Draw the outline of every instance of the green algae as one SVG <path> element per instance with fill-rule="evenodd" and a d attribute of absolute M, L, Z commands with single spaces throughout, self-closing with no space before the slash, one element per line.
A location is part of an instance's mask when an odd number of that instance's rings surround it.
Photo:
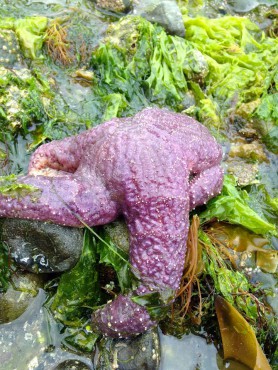
<path fill-rule="evenodd" d="M 163 28 L 154 25 L 140 17 L 128 16 L 108 28 L 107 35 L 92 56 L 91 66 L 95 73 L 94 89 L 108 104 L 104 113 L 105 119 L 112 118 L 106 113 L 110 108 L 110 104 L 116 103 L 117 111 L 113 110 L 113 115 L 128 115 L 133 114 L 144 107 L 153 104 L 161 106 L 165 105 L 177 110 L 182 110 L 182 101 L 188 89 L 187 79 L 202 80 L 207 72 L 207 64 L 201 53 L 180 37 L 167 35 Z"/>
<path fill-rule="evenodd" d="M 93 88 L 96 98 L 100 100 L 103 111 L 102 119 L 106 120 L 114 116 L 130 115 L 149 105 L 167 106 L 177 111 L 182 111 L 195 117 L 212 130 L 226 129 L 229 122 L 236 116 L 243 122 L 253 121 L 270 150 L 277 150 L 275 144 L 277 121 L 277 58 L 278 43 L 277 39 L 265 36 L 256 24 L 245 18 L 230 16 L 214 19 L 199 17 L 194 18 L 184 17 L 186 32 L 185 39 L 175 36 L 167 35 L 163 29 L 139 17 L 127 16 L 110 26 L 105 37 L 98 48 L 93 52 L 91 66 L 94 72 Z M 184 104 L 188 92 L 193 94 L 195 101 L 188 107 Z"/>
<path fill-rule="evenodd" d="M 256 25 L 246 18 L 228 16 L 217 19 L 208 19 L 203 17 L 191 18 L 185 17 L 186 37 L 197 49 L 201 51 L 206 58 L 209 68 L 209 72 L 205 81 L 205 96 L 219 109 L 212 112 L 218 116 L 220 122 L 227 122 L 229 114 L 233 108 L 237 109 L 243 104 L 249 103 L 261 99 L 255 114 L 262 120 L 268 120 L 268 124 L 272 126 L 277 124 L 276 115 L 276 106 L 273 100 L 272 91 L 269 92 L 270 86 L 273 91 L 277 91 L 277 87 L 272 83 L 276 80 L 278 40 L 264 35 Z M 250 120 L 253 116 L 253 112 L 247 116 Z"/>
<path fill-rule="evenodd" d="M 137 281 L 131 272 L 128 257 L 128 253 L 115 245 L 115 232 L 111 234 L 109 232 L 113 226 L 107 226 L 107 232 L 102 228 L 97 232 L 93 229 L 88 227 L 85 231 L 82 253 L 78 263 L 69 271 L 64 273 L 60 278 L 57 290 L 54 290 L 53 296 L 48 304 L 50 309 L 53 313 L 56 320 L 60 321 L 64 327 L 65 337 L 64 341 L 65 345 L 74 347 L 86 352 L 91 351 L 96 341 L 100 335 L 90 324 L 90 317 L 92 310 L 96 309 L 107 302 L 107 296 L 118 294 L 119 290 L 124 294 L 137 286 Z M 101 265 L 110 266 L 115 270 L 117 278 L 113 283 L 106 279 L 102 283 L 104 286 L 100 283 Z M 105 289 L 109 294 L 104 294 Z"/>
<path fill-rule="evenodd" d="M 263 215 L 261 216 L 252 209 L 249 205 L 250 198 L 246 190 L 241 190 L 236 188 L 236 179 L 232 176 L 225 176 L 223 187 L 221 194 L 209 201 L 206 210 L 199 215 L 202 222 L 206 222 L 214 218 L 220 221 L 227 221 L 231 223 L 241 225 L 258 234 L 263 234 L 271 233 L 277 235 L 276 225 L 267 221 Z M 276 208 L 276 200 L 269 198 L 269 206 Z"/>
<path fill-rule="evenodd" d="M 35 59 L 39 57 L 39 53 L 41 50 L 43 45 L 45 32 L 47 27 L 48 19 L 45 17 L 34 16 L 20 19 L 8 18 L 0 18 L 0 29 L 9 29 L 15 31 L 22 49 L 24 56 L 27 58 Z"/>
<path fill-rule="evenodd" d="M 38 188 L 31 185 L 26 184 L 18 182 L 17 176 L 13 175 L 8 175 L 10 176 L 0 176 L 0 192 L 1 196 L 5 196 L 13 198 L 19 198 L 23 197 L 30 196 L 34 202 L 39 195 L 40 191 Z"/>
<path fill-rule="evenodd" d="M 11 272 L 9 258 L 9 252 L 7 246 L 1 242 L 0 243 L 0 294 L 4 292 L 8 289 L 10 277 L 11 277 Z"/>
<path fill-rule="evenodd" d="M 66 346 L 73 347 L 86 352 L 91 352 L 99 334 L 92 331 L 89 320 L 92 307 L 96 306 L 100 301 L 100 297 L 99 274 L 97 268 L 97 258 L 95 245 L 95 241 L 88 231 L 85 231 L 82 253 L 78 262 L 70 271 L 64 273 L 59 280 L 58 288 L 55 292 L 52 298 L 47 305 L 53 314 L 55 319 L 60 322 L 63 326 L 64 337 L 63 341 Z"/>

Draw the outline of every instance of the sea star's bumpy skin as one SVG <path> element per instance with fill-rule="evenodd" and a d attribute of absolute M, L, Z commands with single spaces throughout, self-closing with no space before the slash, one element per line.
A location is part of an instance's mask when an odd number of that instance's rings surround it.
<path fill-rule="evenodd" d="M 184 115 L 154 108 L 148 108 L 132 117 L 112 120 L 76 136 L 43 145 L 37 149 L 31 158 L 28 175 L 21 177 L 19 181 L 36 186 L 43 191 L 37 202 L 28 197 L 17 199 L 0 196 L 0 217 L 27 218 L 54 222 L 62 225 L 75 226 L 83 226 L 75 215 L 77 214 L 89 225 L 98 225 L 111 222 L 121 214 L 125 217 L 130 233 L 130 261 L 142 283 L 135 293 L 140 295 L 152 291 L 167 289 L 177 290 L 182 275 L 189 221 L 189 210 L 202 204 L 220 192 L 223 180 L 223 172 L 220 166 L 222 153 L 220 147 L 205 127 L 191 118 Z M 112 337 L 133 335 L 144 331 L 155 324 L 150 318 L 145 308 L 134 303 L 129 296 L 120 295 L 112 302 L 94 313 L 93 320 L 103 333 Z"/>

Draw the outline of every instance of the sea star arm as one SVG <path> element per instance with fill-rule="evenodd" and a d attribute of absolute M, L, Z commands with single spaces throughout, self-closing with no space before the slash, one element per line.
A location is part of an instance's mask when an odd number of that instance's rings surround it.
<path fill-rule="evenodd" d="M 84 226 L 80 220 L 91 226 L 94 225 L 104 224 L 112 221 L 119 215 L 118 204 L 111 200 L 109 194 L 101 182 L 94 178 L 86 179 L 78 178 L 73 175 L 69 174 L 61 177 L 34 176 L 30 175 L 19 177 L 17 182 L 35 186 L 39 191 L 32 192 L 28 195 L 17 197 L 4 196 L 0 194 L 0 217 L 34 219 L 42 221 L 50 221 L 58 224 L 70 226 Z"/>
<path fill-rule="evenodd" d="M 130 233 L 130 259 L 134 273 L 141 279 L 141 284 L 134 294 L 139 295 L 156 291 L 160 292 L 172 290 L 174 296 L 174 291 L 178 289 L 183 270 L 189 221 L 188 216 L 189 212 L 188 185 L 184 178 L 180 165 L 176 165 L 174 171 L 172 163 L 167 163 L 166 158 L 163 166 L 161 161 L 157 161 L 164 170 L 163 172 L 158 166 L 156 172 L 154 168 L 149 171 L 145 169 L 142 179 L 132 184 L 127 183 L 127 189 L 124 213 Z M 119 295 L 115 300 L 93 314 L 93 321 L 102 333 L 111 337 L 128 337 L 145 331 L 156 324 L 150 317 L 146 309 L 134 303 L 130 296 Z M 150 155 L 147 151 L 146 156 Z M 152 177 L 147 179 L 148 175 Z"/>
<path fill-rule="evenodd" d="M 198 206 L 206 203 L 210 199 L 214 197 L 219 194 L 222 188 L 223 180 L 223 170 L 220 165 L 216 165 L 203 171 L 200 174 L 196 175 L 190 183 L 189 200 L 190 198 L 190 209 L 193 209 Z"/>
<path fill-rule="evenodd" d="M 188 194 L 177 196 L 167 195 L 167 190 L 165 190 L 166 194 L 149 198 L 142 199 L 139 206 L 131 207 L 126 217 L 130 233 L 130 260 L 134 268 L 134 272 L 140 276 L 142 284 L 137 291 L 140 295 L 153 291 L 161 291 L 166 289 L 170 289 L 174 291 L 178 289 L 182 273 L 185 254 L 189 220 L 188 219 Z"/>
<path fill-rule="evenodd" d="M 78 167 L 81 159 L 82 149 L 81 151 L 80 139 L 76 136 L 72 136 L 59 141 L 56 140 L 41 146 L 35 151 L 31 157 L 29 165 L 28 173 L 31 175 L 47 175 L 54 176 L 59 175 L 59 170 L 60 171 L 71 173 L 74 173 Z"/>

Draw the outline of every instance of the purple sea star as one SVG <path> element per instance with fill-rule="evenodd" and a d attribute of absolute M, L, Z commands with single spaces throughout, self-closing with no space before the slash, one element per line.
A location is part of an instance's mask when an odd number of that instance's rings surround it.
<path fill-rule="evenodd" d="M 79 217 L 90 226 L 105 224 L 115 220 L 121 213 L 125 217 L 130 235 L 130 260 L 135 272 L 140 276 L 141 284 L 137 290 L 128 296 L 119 295 L 115 300 L 93 314 L 93 321 L 104 334 L 113 337 L 126 337 L 143 332 L 155 324 L 144 307 L 138 305 L 131 300 L 132 294 L 141 294 L 168 289 L 176 291 L 179 287 L 183 269 L 189 223 L 189 211 L 197 206 L 201 205 L 220 192 L 223 180 L 223 172 L 220 166 L 222 154 L 221 148 L 206 128 L 193 119 L 185 115 L 155 108 L 147 108 L 132 117 L 111 120 L 79 135 L 43 145 L 37 149 L 31 158 L 28 175 L 20 177 L 19 182 L 29 184 L 41 188 L 41 196 L 35 201 L 29 196 L 14 198 L 0 196 L 0 217 L 24 218 L 48 221 L 69 226 L 82 226 Z"/>

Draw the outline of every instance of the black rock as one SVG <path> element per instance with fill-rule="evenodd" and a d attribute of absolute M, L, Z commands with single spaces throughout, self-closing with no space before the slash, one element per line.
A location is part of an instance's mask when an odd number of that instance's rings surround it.
<path fill-rule="evenodd" d="M 71 268 L 76 264 L 79 259 L 81 253 L 83 242 L 83 233 L 82 229 L 62 226 L 44 222 L 18 219 L 7 219 L 3 222 L 2 229 L 2 241 L 8 245 L 11 255 L 20 266 L 29 271 L 39 273 L 61 272 Z"/>

